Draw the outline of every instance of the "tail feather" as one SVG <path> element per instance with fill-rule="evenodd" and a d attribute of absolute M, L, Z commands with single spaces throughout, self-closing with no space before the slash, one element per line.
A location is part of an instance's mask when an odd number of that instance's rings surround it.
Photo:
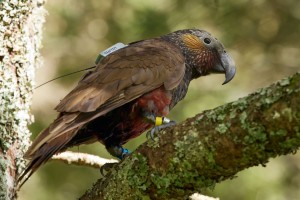
<path fill-rule="evenodd" d="M 43 164 L 47 161 L 55 154 L 63 151 L 69 147 L 80 144 L 90 142 L 97 140 L 96 136 L 92 134 L 86 134 L 86 130 L 82 129 L 83 125 L 94 119 L 99 112 L 89 113 L 84 113 L 77 112 L 73 113 L 61 113 L 58 117 L 48 128 L 41 132 L 27 151 L 23 157 L 30 160 L 26 168 L 20 175 L 18 179 L 19 189 L 37 169 Z"/>
<path fill-rule="evenodd" d="M 26 169 L 22 172 L 18 178 L 19 188 L 26 182 L 29 178 L 40 166 L 46 162 L 55 154 L 64 151 L 69 146 L 68 144 L 72 138 L 77 134 L 78 128 L 71 130 L 56 138 L 43 144 L 39 148 L 34 151 L 32 150 L 35 149 L 35 145 L 31 146 L 26 153 L 24 157 L 27 159 L 30 159 L 30 161 L 26 167 Z M 49 128 L 46 128 L 40 135 L 40 136 L 49 134 Z"/>

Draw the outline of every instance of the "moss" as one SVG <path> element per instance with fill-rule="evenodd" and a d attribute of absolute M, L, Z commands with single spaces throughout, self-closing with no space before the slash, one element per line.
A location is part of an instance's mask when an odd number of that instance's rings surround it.
<path fill-rule="evenodd" d="M 272 119 L 277 119 L 281 117 L 280 113 L 276 111 L 275 111 L 273 116 Z"/>
<path fill-rule="evenodd" d="M 248 100 L 247 102 L 246 98 L 240 98 L 239 100 L 232 103 L 231 102 L 231 106 L 234 106 L 236 110 L 245 110 L 248 106 Z"/>
<path fill-rule="evenodd" d="M 0 152 L 0 199 L 8 199 L 6 198 L 7 196 L 7 188 L 8 190 L 7 185 L 7 181 L 5 177 L 6 177 L 6 167 L 7 169 L 6 161 L 2 155 L 1 154 Z"/>
<path fill-rule="evenodd" d="M 235 110 L 234 109 L 231 113 L 230 111 L 230 119 L 232 119 L 236 118 L 237 114 Z"/>
<path fill-rule="evenodd" d="M 277 131 L 272 131 L 270 132 L 270 136 L 274 136 L 285 137 L 287 135 L 287 131 L 282 129 L 281 129 Z"/>
<path fill-rule="evenodd" d="M 199 136 L 197 132 L 190 130 L 183 138 L 175 143 L 175 154 L 172 160 L 170 169 L 175 171 L 168 172 L 168 174 L 173 174 L 173 183 L 173 187 L 179 188 L 188 188 L 187 185 L 192 185 L 196 188 L 201 188 L 210 186 L 213 187 L 216 181 L 210 180 L 212 179 L 202 177 L 200 174 L 205 173 L 197 170 L 204 169 L 213 168 L 217 167 L 217 165 L 214 157 L 215 153 L 214 149 L 208 148 L 206 143 L 199 141 Z M 210 137 L 205 137 L 205 138 L 208 144 L 211 139 Z M 195 160 L 200 161 L 195 163 Z"/>
<path fill-rule="evenodd" d="M 147 190 L 149 186 L 150 182 L 148 180 L 149 171 L 149 167 L 146 159 L 143 155 L 138 153 L 133 154 L 134 159 L 126 159 L 118 166 L 117 171 L 111 171 L 111 173 L 116 175 L 109 182 L 105 189 L 104 196 L 105 199 L 149 199 L 149 195 L 143 192 L 143 191 Z M 122 169 L 120 173 L 120 169 Z M 116 192 L 117 189 L 117 194 Z"/>
<path fill-rule="evenodd" d="M 281 112 L 282 115 L 286 117 L 287 120 L 288 118 L 288 122 L 291 122 L 293 118 L 292 113 L 292 112 L 291 108 L 284 108 Z"/>
<path fill-rule="evenodd" d="M 296 152 L 298 150 L 300 141 L 300 134 L 298 134 L 298 138 L 292 138 L 288 139 L 283 143 L 281 143 L 279 144 L 282 149 L 282 152 L 287 152 L 288 149 L 288 152 Z"/>
<path fill-rule="evenodd" d="M 165 190 L 169 188 L 172 184 L 173 182 L 177 180 L 178 177 L 175 175 L 170 173 L 168 174 L 153 173 L 150 178 L 152 182 L 158 190 L 158 193 L 161 194 L 165 194 L 166 192 Z"/>
<path fill-rule="evenodd" d="M 221 134 L 222 134 L 226 133 L 228 129 L 226 125 L 224 124 L 218 124 L 218 126 L 214 129 Z"/>
<path fill-rule="evenodd" d="M 225 119 L 226 115 L 227 114 L 219 114 L 217 117 L 218 122 L 219 121 L 223 121 Z"/>
<path fill-rule="evenodd" d="M 261 125 L 255 123 L 251 123 L 251 124 L 248 128 L 248 134 L 245 138 L 245 140 L 244 140 L 246 144 L 250 144 L 253 143 L 258 142 L 262 144 L 267 140 L 267 136 L 265 128 Z M 246 141 L 246 137 L 248 136 L 248 138 Z"/>
<path fill-rule="evenodd" d="M 147 143 L 147 146 L 153 148 L 154 148 L 154 149 L 159 147 L 159 137 L 154 137 L 153 139 L 149 139 Z"/>
<path fill-rule="evenodd" d="M 242 128 L 247 129 L 248 127 L 247 121 L 248 115 L 246 111 L 244 111 L 240 114 L 239 118 L 241 125 Z"/>
<path fill-rule="evenodd" d="M 149 168 L 146 157 L 139 153 L 137 153 L 134 160 L 133 159 L 132 165 L 129 169 L 128 167 L 128 172 L 127 174 L 129 178 L 130 176 L 129 185 L 132 186 L 134 188 L 138 188 L 142 190 L 146 190 L 149 185 L 149 184 L 147 181 L 148 176 L 149 172 Z M 133 171 L 139 171 L 139 175 L 137 176 L 134 172 L 133 174 L 131 169 L 133 169 Z M 135 164 L 135 161 L 137 161 L 138 165 Z"/>
<path fill-rule="evenodd" d="M 285 78 L 281 80 L 280 79 L 279 84 L 281 86 L 286 86 L 290 84 L 290 78 Z"/>

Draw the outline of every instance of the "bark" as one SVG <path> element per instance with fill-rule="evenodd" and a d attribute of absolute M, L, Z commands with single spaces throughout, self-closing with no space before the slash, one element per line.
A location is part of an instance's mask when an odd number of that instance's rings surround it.
<path fill-rule="evenodd" d="M 154 141 L 149 140 L 128 157 L 120 163 L 115 165 L 105 177 L 97 181 L 91 190 L 82 196 L 81 200 L 94 199 L 185 199 L 193 193 L 201 191 L 201 189 L 213 187 L 218 182 L 235 177 L 236 173 L 249 167 L 266 164 L 269 158 L 296 152 L 300 145 L 300 72 L 290 77 L 282 80 L 266 88 L 261 89 L 256 92 L 236 101 L 199 114 L 171 128 L 161 131 Z"/>
<path fill-rule="evenodd" d="M 44 19 L 43 0 L 33 0 L 29 1 L 23 0 L 1 0 L 0 3 L 0 91 L 0 184 L 0 199 L 16 199 L 16 194 L 15 187 L 17 183 L 17 175 L 21 172 L 24 167 L 25 163 L 22 157 L 25 151 L 28 147 L 30 143 L 29 139 L 30 135 L 27 125 L 32 121 L 32 117 L 29 111 L 32 97 L 34 75 L 35 69 L 39 64 L 39 50 L 41 38 L 41 30 Z"/>

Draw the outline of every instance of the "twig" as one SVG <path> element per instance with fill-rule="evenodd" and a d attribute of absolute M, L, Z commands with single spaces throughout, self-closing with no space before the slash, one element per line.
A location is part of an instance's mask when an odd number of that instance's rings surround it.
<path fill-rule="evenodd" d="M 57 154 L 52 157 L 52 160 L 57 160 L 62 161 L 68 164 L 72 164 L 76 165 L 93 167 L 95 168 L 99 168 L 105 164 L 106 163 L 114 163 L 118 162 L 117 160 L 113 159 L 109 159 L 101 158 L 101 157 L 85 153 L 80 153 L 68 151 Z"/>
<path fill-rule="evenodd" d="M 191 200 L 221 200 L 219 198 L 215 198 L 203 195 L 198 193 L 195 193 L 188 198 Z"/>

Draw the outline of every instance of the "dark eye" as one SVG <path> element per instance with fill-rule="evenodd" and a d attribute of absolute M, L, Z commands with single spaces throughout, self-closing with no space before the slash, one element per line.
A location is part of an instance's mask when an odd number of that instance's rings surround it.
<path fill-rule="evenodd" d="M 204 38 L 204 43 L 209 44 L 211 43 L 211 39 L 207 38 Z"/>

